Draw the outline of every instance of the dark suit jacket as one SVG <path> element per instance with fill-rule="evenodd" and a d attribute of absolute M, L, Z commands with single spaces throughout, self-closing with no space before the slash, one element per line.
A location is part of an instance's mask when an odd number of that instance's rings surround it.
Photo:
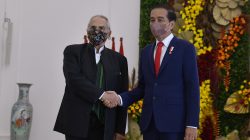
<path fill-rule="evenodd" d="M 139 71 L 139 80 L 138 87 L 133 90 L 129 93 L 125 93 L 121 94 L 123 101 L 123 106 L 125 107 L 138 100 L 144 97 L 144 101 L 140 123 L 141 130 L 144 131 L 146 130 L 153 115 L 156 127 L 159 131 L 164 132 L 183 132 L 186 126 L 198 126 L 199 118 L 199 86 L 197 66 L 196 53 L 194 46 L 188 42 L 174 37 L 171 41 L 167 51 L 165 55 L 161 64 L 159 73 L 157 79 L 154 71 L 154 60 L 153 56 L 155 44 L 147 45 L 141 53 Z M 170 47 L 174 47 L 172 53 L 170 54 Z"/>
<path fill-rule="evenodd" d="M 54 130 L 68 135 L 79 137 L 86 137 L 88 132 L 89 123 L 90 117 L 90 113 L 93 105 L 99 98 L 104 91 L 111 90 L 115 91 L 118 93 L 120 93 L 128 90 L 128 74 L 127 61 L 125 57 L 116 52 L 106 48 L 102 51 L 101 57 L 103 64 L 104 68 L 105 80 L 105 89 L 100 89 L 95 85 L 96 79 L 97 68 L 95 60 L 94 48 L 88 44 L 69 45 L 64 51 L 64 60 L 63 69 L 66 82 L 65 93 L 61 105 L 57 119 L 55 125 Z M 110 109 L 105 107 L 105 125 L 105 133 L 104 140 L 111 140 L 114 133 L 119 133 L 124 134 L 125 130 L 126 122 L 126 110 L 121 107 Z"/>

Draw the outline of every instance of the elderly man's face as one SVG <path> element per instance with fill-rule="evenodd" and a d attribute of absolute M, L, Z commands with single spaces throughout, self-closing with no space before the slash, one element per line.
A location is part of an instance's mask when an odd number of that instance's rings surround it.
<path fill-rule="evenodd" d="M 100 17 L 97 17 L 93 18 L 90 22 L 88 29 L 89 30 L 97 30 L 98 32 L 98 30 L 102 31 L 106 33 L 109 33 L 109 30 L 107 26 L 107 21 L 104 19 Z"/>
<path fill-rule="evenodd" d="M 87 32 L 88 32 L 88 37 L 90 41 L 91 44 L 95 46 L 97 46 L 104 45 L 105 41 L 106 41 L 110 34 L 110 30 L 107 25 L 107 21 L 103 18 L 99 17 L 94 17 L 96 18 L 93 18 L 90 22 Z"/>

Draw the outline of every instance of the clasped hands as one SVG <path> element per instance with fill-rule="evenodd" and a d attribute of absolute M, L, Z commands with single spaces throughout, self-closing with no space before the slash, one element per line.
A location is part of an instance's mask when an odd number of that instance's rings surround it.
<path fill-rule="evenodd" d="M 103 95 L 100 100 L 102 101 L 104 105 L 110 108 L 112 108 L 117 107 L 115 106 L 122 104 L 119 102 L 121 102 L 119 97 L 115 91 L 105 91 L 103 94 Z"/>

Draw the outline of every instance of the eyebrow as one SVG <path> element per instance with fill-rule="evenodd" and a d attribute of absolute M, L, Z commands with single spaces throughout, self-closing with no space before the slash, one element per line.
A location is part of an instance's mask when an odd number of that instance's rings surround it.
<path fill-rule="evenodd" d="M 162 16 L 158 17 L 150 17 L 150 19 L 164 19 L 164 17 L 160 17 Z"/>
<path fill-rule="evenodd" d="M 103 25 L 99 26 L 93 25 L 89 26 L 92 27 L 106 27 Z"/>
<path fill-rule="evenodd" d="M 158 18 L 164 18 L 164 16 L 157 16 L 159 17 L 155 17 Z M 150 18 L 153 18 L 151 15 Z"/>
<path fill-rule="evenodd" d="M 159 17 L 156 18 L 162 19 L 166 18 L 161 16 Z"/>

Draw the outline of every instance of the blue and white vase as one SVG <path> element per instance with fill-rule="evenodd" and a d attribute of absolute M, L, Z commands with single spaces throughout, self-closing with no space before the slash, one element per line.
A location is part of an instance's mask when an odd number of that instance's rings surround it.
<path fill-rule="evenodd" d="M 11 140 L 29 140 L 30 131 L 32 122 L 32 118 L 33 108 L 29 101 L 29 89 L 31 85 L 32 84 L 24 83 L 18 83 L 19 91 L 19 96 L 17 102 L 13 105 L 11 115 L 11 127 L 10 125 L 11 133 Z"/>

